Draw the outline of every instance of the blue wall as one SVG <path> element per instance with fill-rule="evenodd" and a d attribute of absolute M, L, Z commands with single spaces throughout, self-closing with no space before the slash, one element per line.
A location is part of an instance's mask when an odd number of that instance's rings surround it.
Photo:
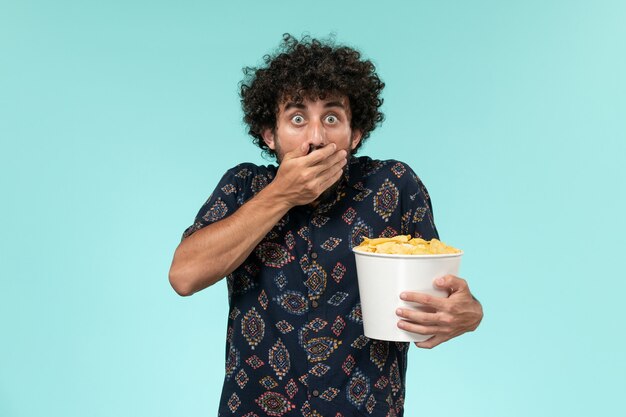
<path fill-rule="evenodd" d="M 242 161 L 266 163 L 246 135 L 236 92 L 242 66 L 254 65 L 278 44 L 283 32 L 324 36 L 335 31 L 339 42 L 358 47 L 375 62 L 385 83 L 385 121 L 360 152 L 379 158 L 398 158 L 410 163 L 430 190 L 441 238 L 465 250 L 462 273 L 486 310 L 480 330 L 431 350 L 411 349 L 408 376 L 407 415 L 496 417 L 613 415 L 621 407 L 626 375 L 623 299 L 626 289 L 621 259 L 625 246 L 626 64 L 626 3 L 619 1 L 413 1 L 409 2 L 327 1 L 58 1 L 0 0 L 0 245 L 0 416 L 139 417 L 216 415 L 223 368 L 227 302 L 224 282 L 189 298 L 178 298 L 167 282 L 168 267 L 179 238 L 226 169 Z"/>

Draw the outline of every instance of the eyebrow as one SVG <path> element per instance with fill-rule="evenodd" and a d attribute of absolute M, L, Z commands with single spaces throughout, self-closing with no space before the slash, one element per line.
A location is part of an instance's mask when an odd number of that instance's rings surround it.
<path fill-rule="evenodd" d="M 345 109 L 345 105 L 340 101 L 332 101 L 327 103 L 323 106 L 326 108 L 335 107 L 339 107 L 343 109 Z"/>
<path fill-rule="evenodd" d="M 287 111 L 293 108 L 296 108 L 301 110 L 305 110 L 306 108 L 305 104 L 293 102 L 288 102 L 285 106 L 284 111 Z M 344 109 L 346 108 L 342 101 L 330 101 L 330 102 L 325 103 L 324 108 L 328 108 L 337 107 Z"/>

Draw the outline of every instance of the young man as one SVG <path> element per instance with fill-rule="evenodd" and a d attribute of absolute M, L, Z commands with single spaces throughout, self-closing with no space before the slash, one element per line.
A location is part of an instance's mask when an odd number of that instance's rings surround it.
<path fill-rule="evenodd" d="M 287 34 L 277 54 L 265 57 L 265 66 L 257 69 L 248 68 L 240 89 L 245 120 L 256 145 L 277 159 L 279 165 L 260 166 L 244 163 L 228 171 L 197 215 L 194 224 L 185 231 L 170 269 L 170 282 L 179 295 L 191 295 L 227 276 L 230 307 L 226 345 L 226 370 L 219 416 L 403 416 L 408 344 L 369 339 L 363 335 L 353 247 L 364 238 L 411 234 L 428 240 L 437 237 L 428 192 L 408 165 L 394 160 L 381 161 L 353 155 L 382 119 L 380 94 L 384 86 L 370 61 L 362 59 L 354 49 L 329 45 L 307 38 L 298 41 Z M 436 284 L 450 292 L 448 299 L 416 293 L 401 294 L 401 298 L 431 306 L 434 313 L 398 309 L 398 326 L 408 331 L 436 336 L 416 345 L 427 349 L 477 327 L 482 317 L 482 307 L 472 296 L 464 280 L 449 275 Z"/>

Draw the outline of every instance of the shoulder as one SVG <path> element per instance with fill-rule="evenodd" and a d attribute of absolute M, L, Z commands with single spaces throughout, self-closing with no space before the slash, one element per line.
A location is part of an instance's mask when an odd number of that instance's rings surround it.
<path fill-rule="evenodd" d="M 231 192 L 235 193 L 239 196 L 238 201 L 242 203 L 256 194 L 270 183 L 274 178 L 277 171 L 277 167 L 273 165 L 259 165 L 247 162 L 237 165 L 226 172 L 220 182 L 220 187 L 224 187 Z"/>
<path fill-rule="evenodd" d="M 234 177 L 244 179 L 258 175 L 269 175 L 274 176 L 277 170 L 277 167 L 273 165 L 259 165 L 252 163 L 248 162 L 244 162 L 237 165 L 227 170 L 225 176 Z"/>
<path fill-rule="evenodd" d="M 386 180 L 396 184 L 410 184 L 410 183 L 422 185 L 422 182 L 413 169 L 407 163 L 394 159 L 380 160 L 371 158 L 367 156 L 355 157 L 351 164 L 351 177 L 354 173 L 354 180 L 363 180 L 377 182 Z"/>

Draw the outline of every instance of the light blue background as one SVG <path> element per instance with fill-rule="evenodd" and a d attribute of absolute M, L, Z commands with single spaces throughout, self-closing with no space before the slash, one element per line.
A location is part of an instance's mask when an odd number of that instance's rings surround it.
<path fill-rule="evenodd" d="M 171 257 L 183 231 L 226 169 L 241 161 L 264 162 L 244 132 L 236 89 L 244 65 L 255 65 L 279 43 L 282 33 L 337 34 L 338 41 L 358 47 L 373 59 L 387 86 L 384 94 L 387 119 L 364 146 L 362 154 L 408 161 L 429 188 L 441 237 L 466 251 L 461 272 L 485 307 L 485 318 L 478 331 L 431 350 L 410 349 L 406 416 L 576 416 L 621 414 L 626 375 L 623 299 L 624 295 L 626 108 L 626 4 L 622 1 L 315 1 L 58 1 L 0 0 L 0 228 L 0 417 L 44 416 L 215 416 L 222 382 L 227 301 L 224 282 L 186 299 L 176 295 L 166 279 Z"/>

